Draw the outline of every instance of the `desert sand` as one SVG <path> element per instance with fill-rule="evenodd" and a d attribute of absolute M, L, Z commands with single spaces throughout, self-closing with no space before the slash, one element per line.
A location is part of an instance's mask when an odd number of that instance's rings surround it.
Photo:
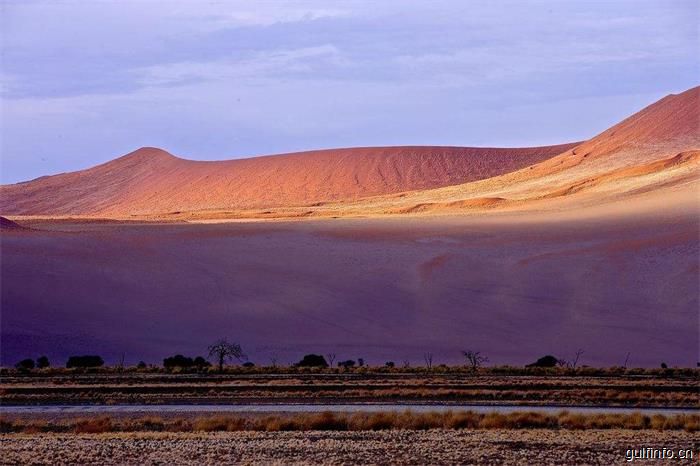
<path fill-rule="evenodd" d="M 451 431 L 447 430 L 360 432 L 241 432 L 219 433 L 153 433 L 86 435 L 59 434 L 7 435 L 0 437 L 0 442 L 4 455 L 3 464 L 16 464 L 30 461 L 34 464 L 76 463 L 87 464 L 102 464 L 109 462 L 150 465 L 167 463 L 190 464 L 343 464 L 561 464 L 580 464 L 597 465 L 626 464 L 625 454 L 628 449 L 644 447 L 667 448 L 675 451 L 691 449 L 697 456 L 697 439 L 694 433 L 622 430 L 610 431 L 556 431 L 534 430 Z"/>
<path fill-rule="evenodd" d="M 0 188 L 0 212 L 7 214 L 73 214 L 127 217 L 134 214 L 150 215 L 214 210 L 301 206 L 341 200 L 354 200 L 368 196 L 447 186 L 492 177 L 545 160 L 572 146 L 566 144 L 559 146 L 519 149 L 464 148 L 456 147 L 378 147 L 326 150 L 216 162 L 183 160 L 157 148 L 142 148 L 108 163 L 83 171 L 46 177 Z"/>
<path fill-rule="evenodd" d="M 145 148 L 94 168 L 0 187 L 0 213 L 4 215 L 85 216 L 89 217 L 205 220 L 209 219 L 365 216 L 437 213 L 474 214 L 496 210 L 519 211 L 572 209 L 625 198 L 644 192 L 691 184 L 697 190 L 690 197 L 697 197 L 700 157 L 700 86 L 677 95 L 667 96 L 586 142 L 526 149 L 503 149 L 436 147 L 397 147 L 341 149 L 216 162 L 198 162 L 179 159 L 160 149 Z"/>
<path fill-rule="evenodd" d="M 172 353 L 200 354 L 213 339 L 226 336 L 240 341 L 255 363 L 268 363 L 271 353 L 278 353 L 281 362 L 293 362 L 306 352 L 337 353 L 340 359 L 362 357 L 374 364 L 408 360 L 421 365 L 423 352 L 434 352 L 436 362 L 459 362 L 462 349 L 477 348 L 488 354 L 494 364 L 527 363 L 548 352 L 567 357 L 579 348 L 586 349 L 586 365 L 621 365 L 627 352 L 633 353 L 630 364 L 656 366 L 661 363 L 695 365 L 698 336 L 698 222 L 682 204 L 659 210 L 652 201 L 648 210 L 630 214 L 623 203 L 601 213 L 601 208 L 581 209 L 576 217 L 561 221 L 561 214 L 528 216 L 349 219 L 213 224 L 147 224 L 34 222 L 32 233 L 4 233 L 2 248 L 2 363 L 14 363 L 29 351 L 59 358 L 78 353 L 98 353 L 114 361 L 123 352 L 132 363 L 142 359 L 155 362 Z"/>
<path fill-rule="evenodd" d="M 629 351 L 632 365 L 695 365 L 697 361 L 699 288 L 700 88 L 666 97 L 588 141 L 572 146 L 517 150 L 441 148 L 400 148 L 338 150 L 224 162 L 189 162 L 155 149 L 142 150 L 89 170 L 0 187 L 0 213 L 30 230 L 4 229 L 2 235 L 2 363 L 12 363 L 33 353 L 59 358 L 78 353 L 98 353 L 113 361 L 123 353 L 133 362 L 143 359 L 154 362 L 176 352 L 199 355 L 213 339 L 224 336 L 240 341 L 256 363 L 265 363 L 272 352 L 291 363 L 306 352 L 337 353 L 340 359 L 362 357 L 376 365 L 388 360 L 421 363 L 424 352 L 434 353 L 436 362 L 458 362 L 462 349 L 480 349 L 496 364 L 522 364 L 548 353 L 564 357 L 583 347 L 586 365 L 620 365 Z"/>

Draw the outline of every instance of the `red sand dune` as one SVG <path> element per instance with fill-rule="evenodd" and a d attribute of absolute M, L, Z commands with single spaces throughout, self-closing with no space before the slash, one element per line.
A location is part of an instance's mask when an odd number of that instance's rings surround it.
<path fill-rule="evenodd" d="M 115 160 L 86 170 L 44 177 L 22 183 L 0 186 L 0 213 L 7 215 L 90 215 L 108 217 L 194 212 L 201 218 L 249 209 L 297 207 L 324 210 L 326 204 L 336 204 L 331 210 L 342 216 L 343 203 L 365 198 L 413 191 L 411 196 L 391 201 L 391 207 L 383 212 L 409 213 L 434 211 L 436 202 L 443 209 L 476 209 L 508 206 L 504 199 L 547 198 L 583 183 L 587 186 L 600 184 L 598 177 L 609 181 L 619 179 L 621 170 L 628 174 L 659 160 L 671 158 L 684 152 L 700 149 L 700 86 L 679 94 L 667 96 L 586 142 L 536 148 L 512 149 L 442 147 L 386 147 L 325 150 L 215 162 L 183 160 L 159 149 L 143 148 Z M 363 212 L 371 215 L 382 201 L 374 198 L 362 203 Z M 434 190 L 454 186 L 460 189 L 440 192 Z M 461 186 L 465 186 L 469 199 L 465 201 Z M 491 178 L 486 184 L 470 183 Z"/>
<path fill-rule="evenodd" d="M 513 172 L 483 180 L 445 187 L 405 193 L 400 200 L 389 197 L 368 199 L 355 205 L 355 211 L 367 214 L 377 211 L 401 214 L 423 212 L 461 212 L 465 209 L 482 212 L 488 209 L 511 210 L 533 209 L 546 210 L 562 208 L 575 209 L 587 205 L 597 205 L 626 198 L 630 195 L 654 192 L 662 199 L 670 194 L 665 190 L 693 185 L 696 190 L 686 189 L 685 193 L 699 200 L 700 161 L 700 86 L 676 95 L 670 95 L 647 107 L 593 138 L 542 162 Z M 544 202 L 552 199 L 556 204 Z"/>
<path fill-rule="evenodd" d="M 537 176 L 547 172 L 558 171 L 580 164 L 581 168 L 597 170 L 615 167 L 629 166 L 669 157 L 685 151 L 700 149 L 700 85 L 682 93 L 669 95 L 652 104 L 585 142 L 563 153 L 561 157 L 554 157 L 539 165 L 532 175 Z"/>
<path fill-rule="evenodd" d="M 447 186 L 490 177 L 516 170 L 542 161 L 570 148 L 573 143 L 550 147 L 511 149 L 441 147 L 389 147 L 324 150 L 236 160 L 211 162 L 183 160 L 156 148 L 143 148 L 108 163 L 86 170 L 41 178 L 0 188 L 0 213 L 16 215 L 46 214 L 123 215 L 216 209 L 302 205 L 327 201 L 351 200 L 368 196 Z"/>
<path fill-rule="evenodd" d="M 657 146 L 672 144 L 680 151 L 688 149 L 697 149 L 700 142 L 700 85 L 679 94 L 671 94 L 650 105 L 614 126 L 586 142 L 576 149 L 576 153 L 588 153 L 599 156 L 624 149 L 629 148 L 635 149 L 644 146 Z"/>
<path fill-rule="evenodd" d="M 612 169 L 633 166 L 671 157 L 683 152 L 700 149 L 700 86 L 678 94 L 669 95 L 652 104 L 585 142 L 539 164 L 525 174 L 528 179 L 541 177 L 576 167 L 576 170 L 569 170 L 572 176 L 583 174 L 596 176 Z"/>

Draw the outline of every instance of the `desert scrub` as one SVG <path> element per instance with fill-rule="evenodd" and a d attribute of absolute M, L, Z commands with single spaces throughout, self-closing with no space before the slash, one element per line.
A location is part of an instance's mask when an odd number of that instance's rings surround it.
<path fill-rule="evenodd" d="M 700 415 L 692 414 L 647 416 L 640 413 L 622 414 L 615 413 L 579 414 L 563 411 L 558 414 L 547 414 L 534 411 L 503 414 L 499 413 L 478 413 L 471 411 L 456 411 L 417 413 L 410 411 L 398 412 L 316 413 L 282 414 L 259 416 L 213 415 L 199 417 L 193 420 L 178 418 L 162 419 L 154 416 L 123 418 L 112 418 L 105 416 L 50 422 L 39 420 L 7 419 L 0 421 L 0 432 L 13 433 L 72 432 L 78 434 L 94 434 L 110 432 L 222 432 L 252 431 L 265 432 L 293 431 L 378 431 L 383 430 L 480 429 L 484 430 L 499 429 L 588 430 L 644 430 L 696 432 L 700 430 Z"/>

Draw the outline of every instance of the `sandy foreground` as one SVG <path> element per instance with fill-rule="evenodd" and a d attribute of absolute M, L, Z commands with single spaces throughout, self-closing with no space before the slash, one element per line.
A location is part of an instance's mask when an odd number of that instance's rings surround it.
<path fill-rule="evenodd" d="M 1 464 L 279 464 L 605 464 L 625 464 L 625 452 L 630 448 L 665 447 L 674 451 L 691 449 L 696 456 L 700 445 L 697 435 L 683 432 L 634 431 L 630 430 L 605 431 L 505 430 L 479 431 L 431 430 L 426 431 L 338 432 L 294 432 L 160 433 L 80 435 L 67 434 L 9 435 L 0 436 Z M 675 461 L 679 464 L 693 464 L 689 460 Z M 655 463 L 644 459 L 645 465 Z"/>

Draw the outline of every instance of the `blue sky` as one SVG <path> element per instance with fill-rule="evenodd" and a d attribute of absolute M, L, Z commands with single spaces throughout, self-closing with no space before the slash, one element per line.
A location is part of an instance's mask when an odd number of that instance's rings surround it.
<path fill-rule="evenodd" d="M 698 84 L 700 1 L 535 2 L 412 1 L 240 1 L 1 1 L 0 181 L 6 183 L 92 166 L 143 146 L 158 146 L 185 158 L 212 160 L 330 147 L 396 145 L 527 146 L 586 139 L 668 93 L 679 92 Z"/>

